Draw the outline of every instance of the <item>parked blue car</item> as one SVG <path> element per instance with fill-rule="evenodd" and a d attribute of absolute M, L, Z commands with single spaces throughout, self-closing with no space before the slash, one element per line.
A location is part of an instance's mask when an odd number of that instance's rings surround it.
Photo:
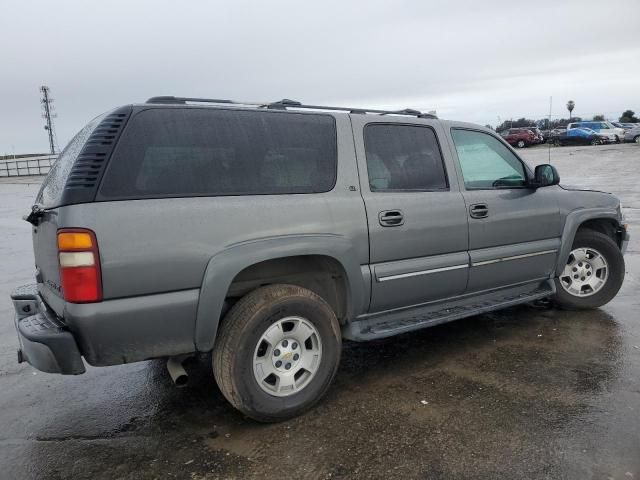
<path fill-rule="evenodd" d="M 562 134 L 554 137 L 553 140 L 554 145 L 558 146 L 571 145 L 596 145 L 609 143 L 609 137 L 605 135 L 602 135 L 589 128 L 573 128 L 568 130 Z"/>
<path fill-rule="evenodd" d="M 591 129 L 600 135 L 606 136 L 610 142 L 620 142 L 624 136 L 626 130 L 616 127 L 608 121 L 581 121 L 579 122 L 569 123 L 567 126 L 567 130 L 579 128 L 584 128 Z"/>

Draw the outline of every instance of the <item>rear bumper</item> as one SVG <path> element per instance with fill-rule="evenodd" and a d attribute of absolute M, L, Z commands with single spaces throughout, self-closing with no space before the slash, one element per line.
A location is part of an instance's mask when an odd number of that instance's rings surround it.
<path fill-rule="evenodd" d="M 19 360 L 26 361 L 39 370 L 46 372 L 66 374 L 79 374 L 85 371 L 83 361 L 92 366 L 116 365 L 195 352 L 194 337 L 195 321 L 199 296 L 199 289 L 187 290 L 83 304 L 63 303 L 64 321 L 49 307 L 48 302 L 39 292 L 37 285 L 28 285 L 17 289 L 11 295 L 15 310 L 15 324 L 20 343 Z"/>
<path fill-rule="evenodd" d="M 14 320 L 19 341 L 18 362 L 26 361 L 35 368 L 43 372 L 73 375 L 85 373 L 85 367 L 76 342 L 71 332 L 43 302 L 38 293 L 36 285 L 29 285 L 17 288 L 11 295 L 15 311 Z"/>

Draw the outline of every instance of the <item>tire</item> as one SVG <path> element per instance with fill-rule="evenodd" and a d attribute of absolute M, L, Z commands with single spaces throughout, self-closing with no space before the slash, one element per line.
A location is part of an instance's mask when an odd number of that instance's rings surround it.
<path fill-rule="evenodd" d="M 566 273 L 570 273 L 572 279 L 575 273 L 578 277 L 574 289 L 578 288 L 581 278 L 589 279 L 589 277 L 579 277 L 586 271 L 590 276 L 589 271 L 595 273 L 589 259 L 585 262 L 573 266 L 579 270 L 574 272 L 568 267 L 555 278 L 556 292 L 554 299 L 559 306 L 569 309 L 590 309 L 599 307 L 609 302 L 618 292 L 623 282 L 625 270 L 624 258 L 619 248 L 611 237 L 596 231 L 586 229 L 577 231 L 572 247 L 572 252 L 581 251 L 594 252 L 604 258 L 606 266 L 604 270 L 598 270 L 598 275 L 603 274 L 604 280 L 593 293 L 589 293 L 591 286 L 586 286 L 584 296 L 568 291 Z M 572 261 L 571 255 L 567 262 L 568 266 Z M 583 264 L 588 270 L 582 269 Z"/>
<path fill-rule="evenodd" d="M 519 140 L 516 144 L 517 147 L 520 148 L 524 148 L 526 145 L 525 141 L 521 140 Z"/>
<path fill-rule="evenodd" d="M 636 136 L 633 139 L 634 142 L 640 144 L 640 135 Z"/>
<path fill-rule="evenodd" d="M 590 141 L 590 145 L 595 146 L 599 145 L 600 142 L 596 139 L 593 139 Z"/>
<path fill-rule="evenodd" d="M 256 289 L 239 300 L 225 317 L 219 330 L 212 356 L 213 370 L 216 381 L 225 398 L 237 409 L 252 419 L 262 422 L 276 422 L 297 416 L 310 409 L 328 390 L 338 368 L 341 352 L 341 333 L 339 323 L 332 309 L 320 296 L 302 287 L 291 285 L 271 285 Z M 300 379 L 305 381 L 298 391 L 276 392 L 281 384 L 287 384 L 301 372 Z M 293 336 L 295 331 L 306 336 L 307 329 L 316 330 L 304 343 L 297 344 Z M 288 344 L 283 339 L 271 346 L 264 338 L 270 332 L 277 332 L 272 336 L 277 339 L 279 335 L 288 336 Z M 286 371 L 276 370 L 277 354 L 291 362 Z M 312 362 L 316 369 L 312 372 L 299 366 L 315 355 Z M 285 328 L 286 324 L 298 322 L 289 333 Z M 268 384 L 270 375 L 276 375 L 276 385 Z M 262 375 L 258 375 L 258 364 L 266 366 Z M 275 372 L 263 379 L 267 367 Z M 316 354 L 306 357 L 312 346 Z M 283 354 L 278 346 L 284 351 L 283 344 L 290 350 Z M 301 351 L 297 359 L 292 353 L 296 351 Z M 295 366 L 293 359 L 300 360 Z"/>
<path fill-rule="evenodd" d="M 562 142 L 560 140 L 556 139 L 553 142 L 554 146 L 559 147 L 563 146 Z"/>

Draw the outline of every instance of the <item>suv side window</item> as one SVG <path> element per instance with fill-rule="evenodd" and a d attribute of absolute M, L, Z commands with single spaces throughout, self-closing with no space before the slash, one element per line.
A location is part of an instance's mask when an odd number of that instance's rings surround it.
<path fill-rule="evenodd" d="M 462 170 L 465 185 L 466 189 L 487 189 L 520 187 L 525 185 L 527 180 L 526 172 L 523 164 L 505 145 L 496 138 L 486 133 L 477 131 L 460 129 L 452 129 L 452 135 Z"/>
<path fill-rule="evenodd" d="M 364 130 L 364 138 L 369 184 L 372 192 L 398 191 L 433 191 L 449 189 L 442 157 L 434 130 L 426 126 L 391 124 L 368 124 Z"/>
<path fill-rule="evenodd" d="M 132 117 L 124 131 L 108 167 L 97 199 L 123 199 L 204 196 L 286 194 L 327 192 L 335 186 L 337 171 L 337 150 L 335 118 L 324 114 L 311 114 L 195 108 L 159 108 L 145 110 Z"/>

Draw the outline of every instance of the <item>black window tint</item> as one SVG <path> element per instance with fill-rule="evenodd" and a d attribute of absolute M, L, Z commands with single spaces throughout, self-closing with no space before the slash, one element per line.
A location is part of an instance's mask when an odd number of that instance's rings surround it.
<path fill-rule="evenodd" d="M 166 196 L 279 194 L 324 192 L 332 189 L 335 184 L 337 162 L 336 129 L 333 117 L 325 115 L 207 109 L 152 109 L 141 112 L 131 119 L 117 147 L 108 169 L 99 195 L 101 199 L 124 198 L 149 198 Z"/>
<path fill-rule="evenodd" d="M 364 133 L 368 174 L 371 191 L 423 191 L 447 189 L 446 175 L 439 146 L 433 130 L 429 127 L 385 124 L 373 124 L 366 127 Z"/>

